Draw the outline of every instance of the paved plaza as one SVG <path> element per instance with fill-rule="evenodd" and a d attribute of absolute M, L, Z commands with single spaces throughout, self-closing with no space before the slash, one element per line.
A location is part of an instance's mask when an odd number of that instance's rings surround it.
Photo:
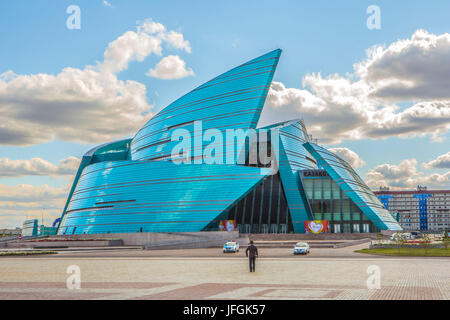
<path fill-rule="evenodd" d="M 125 250 L 62 252 L 56 255 L 25 257 L 0 257 L 0 299 L 178 299 L 182 300 L 199 299 L 446 299 L 450 298 L 450 258 L 417 258 L 376 256 L 354 253 L 358 246 L 339 249 L 314 249 L 309 256 L 293 256 L 289 248 L 261 248 L 255 273 L 248 273 L 248 263 L 243 250 L 237 254 L 224 254 L 218 249 L 160 250 L 155 251 L 135 250 Z M 67 289 L 66 281 L 69 276 L 66 269 L 72 265 L 80 266 L 81 274 L 81 289 Z M 378 266 L 381 273 L 380 289 L 368 289 L 366 284 L 371 266 Z"/>

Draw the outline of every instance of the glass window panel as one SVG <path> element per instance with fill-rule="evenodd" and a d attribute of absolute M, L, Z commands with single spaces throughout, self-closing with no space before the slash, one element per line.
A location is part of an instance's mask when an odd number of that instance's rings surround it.
<path fill-rule="evenodd" d="M 329 179 L 323 179 L 323 184 L 322 182 L 323 190 L 323 199 L 331 199 L 331 180 Z"/>
<path fill-rule="evenodd" d="M 264 188 L 264 195 L 263 200 L 262 215 L 261 219 L 260 224 L 268 224 L 269 222 L 269 212 L 271 208 L 271 196 L 270 198 L 271 192 L 271 188 L 273 176 L 270 177 L 270 178 L 265 181 Z M 264 232 L 262 233 L 266 233 L 268 232 Z M 270 214 L 272 213 L 271 211 Z"/>
<path fill-rule="evenodd" d="M 258 224 L 260 212 L 261 202 L 261 197 L 262 183 L 260 183 L 256 189 L 254 196 L 255 197 L 254 202 L 253 221 L 251 221 L 255 224 Z"/>
<path fill-rule="evenodd" d="M 245 215 L 244 220 L 244 224 L 249 224 L 251 223 L 250 218 L 251 220 L 252 210 L 253 196 L 253 192 L 251 192 L 247 195 L 246 204 Z"/>
<path fill-rule="evenodd" d="M 228 218 L 232 218 L 231 215 L 233 215 L 237 223 L 242 223 L 242 216 L 243 212 L 241 203 L 245 202 L 244 201 L 244 199 L 243 199 L 231 210 Z"/>
<path fill-rule="evenodd" d="M 322 183 L 322 179 L 314 179 L 314 199 L 320 199 L 322 198 L 321 187 Z"/>
<path fill-rule="evenodd" d="M 350 200 L 348 199 L 346 199 L 341 201 L 342 203 L 342 213 L 349 214 L 350 212 Z"/>
<path fill-rule="evenodd" d="M 363 232 L 365 233 L 369 233 L 370 231 L 369 224 L 363 224 Z"/>
<path fill-rule="evenodd" d="M 286 200 L 283 193 L 281 193 L 280 211 L 280 215 L 279 220 L 280 224 L 287 224 L 287 205 Z"/>
<path fill-rule="evenodd" d="M 338 201 L 334 200 L 333 202 L 332 200 L 332 212 L 335 213 L 339 213 L 341 212 L 340 207 L 340 201 Z"/>
<path fill-rule="evenodd" d="M 334 224 L 333 228 L 333 232 L 336 233 L 341 233 L 340 224 Z"/>
<path fill-rule="evenodd" d="M 322 209 L 321 200 L 313 200 L 312 203 L 312 209 L 313 213 L 322 213 Z"/>
<path fill-rule="evenodd" d="M 351 202 L 351 211 L 354 212 L 361 212 L 361 211 L 357 205 L 352 201 Z"/>
<path fill-rule="evenodd" d="M 331 205 L 331 201 L 329 200 L 324 200 L 323 203 L 323 212 L 326 213 L 331 213 L 332 211 Z"/>
<path fill-rule="evenodd" d="M 277 193 L 281 190 L 279 185 L 280 181 L 278 176 L 277 174 L 274 178 L 272 190 L 272 205 L 270 221 L 271 224 L 277 224 L 278 206 L 278 200 L 279 194 Z"/>
<path fill-rule="evenodd" d="M 338 185 L 334 182 L 332 184 L 332 193 L 333 199 L 340 199 L 340 189 Z"/>
<path fill-rule="evenodd" d="M 307 179 L 303 180 L 303 181 L 306 192 L 307 197 L 308 199 L 312 199 L 313 197 L 313 180 L 311 179 Z"/>
<path fill-rule="evenodd" d="M 343 224 L 343 233 L 351 233 L 351 225 L 347 223 Z"/>

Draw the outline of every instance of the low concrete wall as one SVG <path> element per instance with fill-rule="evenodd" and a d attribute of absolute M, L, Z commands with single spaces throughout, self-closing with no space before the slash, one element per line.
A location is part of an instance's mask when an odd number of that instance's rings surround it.
<path fill-rule="evenodd" d="M 79 241 L 75 240 L 67 241 L 62 241 L 64 240 L 57 241 L 49 239 L 50 240 L 36 241 L 16 241 L 7 243 L 6 247 L 9 248 L 57 248 L 80 247 L 98 247 L 119 246 L 123 246 L 123 240 L 87 240 Z"/>
<path fill-rule="evenodd" d="M 325 233 L 323 234 L 248 234 L 249 239 L 254 241 L 261 240 L 268 240 L 266 241 L 275 240 L 293 240 L 291 241 L 300 240 L 347 240 L 372 239 L 377 239 L 377 233 Z M 387 235 L 383 237 L 387 239 Z"/>
<path fill-rule="evenodd" d="M 241 248 L 246 248 L 249 242 L 248 238 L 227 238 L 229 237 L 223 238 L 216 239 L 210 239 L 212 238 L 204 239 L 199 239 L 193 240 L 189 242 L 184 241 L 184 242 L 175 241 L 165 242 L 153 243 L 143 246 L 144 249 L 149 250 L 156 250 L 179 249 L 207 248 L 222 248 L 225 243 L 229 240 L 234 240 L 238 242 Z"/>
<path fill-rule="evenodd" d="M 201 248 L 222 245 L 227 241 L 239 238 L 239 231 L 227 232 L 214 231 L 208 232 L 203 232 L 157 233 L 126 233 L 104 234 L 72 235 L 61 235 L 53 236 L 47 240 L 58 240 L 62 245 L 74 247 L 78 246 L 78 242 L 87 244 L 88 242 L 99 243 L 98 241 L 107 241 L 120 240 L 124 246 L 140 246 L 150 248 L 166 248 L 170 247 L 185 248 Z"/>

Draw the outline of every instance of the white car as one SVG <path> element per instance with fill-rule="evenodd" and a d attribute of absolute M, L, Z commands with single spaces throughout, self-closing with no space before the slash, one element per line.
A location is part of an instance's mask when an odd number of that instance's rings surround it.
<path fill-rule="evenodd" d="M 223 253 L 232 252 L 239 252 L 239 243 L 238 243 L 234 241 L 228 241 L 223 247 Z"/>
<path fill-rule="evenodd" d="M 308 254 L 310 252 L 310 248 L 308 244 L 309 243 L 299 242 L 294 246 L 293 254 L 295 255 L 300 254 Z"/>

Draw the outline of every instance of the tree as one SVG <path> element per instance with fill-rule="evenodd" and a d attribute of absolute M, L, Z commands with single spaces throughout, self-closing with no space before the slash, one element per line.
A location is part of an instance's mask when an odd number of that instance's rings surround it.
<path fill-rule="evenodd" d="M 404 243 L 406 243 L 407 239 L 406 235 L 402 233 L 396 233 L 394 236 L 394 240 L 397 245 L 399 255 L 401 251 L 401 249 Z"/>
<path fill-rule="evenodd" d="M 377 235 L 377 240 L 378 244 L 380 244 L 382 239 L 383 239 L 383 234 L 380 232 L 378 232 Z"/>
<path fill-rule="evenodd" d="M 431 242 L 431 238 L 429 234 L 425 233 L 423 236 L 422 241 L 421 241 L 423 246 L 425 250 L 425 255 L 429 254 L 428 253 L 428 248 Z"/>

